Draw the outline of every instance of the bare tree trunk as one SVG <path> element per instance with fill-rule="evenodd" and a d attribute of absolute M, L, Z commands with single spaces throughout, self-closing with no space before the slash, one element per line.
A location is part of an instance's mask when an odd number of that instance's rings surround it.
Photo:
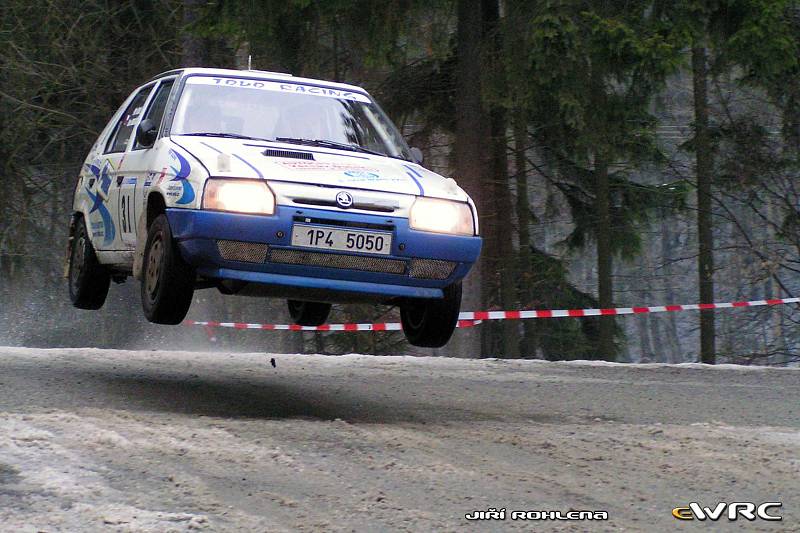
<path fill-rule="evenodd" d="M 191 27 L 197 20 L 199 16 L 199 9 L 205 2 L 202 0 L 183 0 L 183 17 L 184 29 L 182 37 L 182 58 L 183 66 L 188 67 L 194 67 L 207 66 L 208 54 L 208 50 L 207 43 L 205 39 L 196 35 L 191 31 Z"/>
<path fill-rule="evenodd" d="M 460 111 L 457 117 L 454 154 L 455 173 L 461 185 L 475 200 L 481 220 L 481 232 L 485 233 L 484 224 L 489 213 L 487 199 L 483 197 L 481 187 L 486 175 L 485 145 L 488 120 L 482 103 L 480 82 L 482 70 L 480 50 L 483 32 L 483 22 L 480 0 L 458 0 L 457 56 L 456 85 L 460 101 Z M 485 254 L 464 282 L 463 301 L 462 307 L 468 309 L 480 309 L 482 301 L 482 275 L 485 270 Z M 481 356 L 481 328 L 468 328 L 458 333 L 459 352 L 474 357 Z"/>
<path fill-rule="evenodd" d="M 697 187 L 697 214 L 699 295 L 701 303 L 712 303 L 714 299 L 714 289 L 713 272 L 714 268 L 712 212 L 712 176 L 713 158 L 709 127 L 709 107 L 707 89 L 707 52 L 702 44 L 693 46 L 692 53 L 693 85 L 694 91 L 696 173 Z M 715 364 L 715 319 L 713 310 L 702 310 L 700 314 L 700 325 L 701 345 L 700 362 L 710 364 Z"/>
<path fill-rule="evenodd" d="M 652 362 L 655 360 L 651 342 L 649 323 L 651 318 L 646 315 L 640 315 L 633 318 L 636 320 L 636 326 L 640 342 L 640 362 L 643 363 Z"/>
<path fill-rule="evenodd" d="M 240 70 L 244 70 L 252 67 L 257 68 L 257 66 L 252 65 L 251 59 L 250 48 L 250 43 L 247 41 L 243 41 L 239 46 L 235 52 L 234 59 L 236 69 Z"/>
<path fill-rule="evenodd" d="M 493 200 L 495 216 L 487 233 L 496 244 L 494 260 L 499 277 L 495 281 L 500 287 L 490 287 L 495 294 L 499 293 L 500 305 L 505 309 L 515 309 L 517 300 L 515 253 L 513 241 L 513 203 L 511 197 L 508 168 L 507 141 L 507 125 L 505 108 L 498 104 L 494 104 L 489 112 L 491 143 L 490 142 L 491 171 L 488 191 Z M 501 67 L 503 50 L 501 32 L 499 31 L 500 9 L 498 0 L 483 0 L 484 40 L 487 49 L 485 70 L 492 69 L 495 75 L 501 78 L 504 74 Z M 504 321 L 499 329 L 503 332 L 498 346 L 504 358 L 519 358 L 519 323 L 514 321 Z"/>
<path fill-rule="evenodd" d="M 183 0 L 183 26 L 181 38 L 182 54 L 182 62 L 184 67 L 234 67 L 236 63 L 235 51 L 230 49 L 229 44 L 224 37 L 212 37 L 200 36 L 193 27 L 200 18 L 202 8 L 209 3 L 202 0 Z"/>
<path fill-rule="evenodd" d="M 530 231 L 531 213 L 528 198 L 528 181 L 526 155 L 527 139 L 527 122 L 523 111 L 518 110 L 514 119 L 515 163 L 517 200 L 516 204 L 519 241 L 519 273 L 517 280 L 519 291 L 519 300 L 523 308 L 527 306 L 531 289 L 533 273 L 529 271 L 531 267 L 531 238 Z M 536 352 L 535 325 L 532 320 L 524 320 L 522 325 L 523 329 L 523 334 L 520 344 L 520 356 L 525 357 L 533 357 Z"/>
<path fill-rule="evenodd" d="M 667 214 L 662 209 L 661 216 L 661 259 L 663 274 L 663 285 L 666 302 L 671 304 L 675 303 L 675 292 L 670 284 L 673 277 L 673 273 L 672 262 L 673 258 L 672 233 L 666 218 Z M 669 363 L 678 363 L 683 362 L 682 357 L 682 349 L 678 332 L 677 318 L 674 313 L 668 313 L 668 316 L 661 320 L 667 320 L 667 324 L 665 328 L 668 340 L 669 348 L 669 355 L 665 361 Z"/>
<path fill-rule="evenodd" d="M 648 323 L 650 331 L 650 337 L 652 344 L 653 361 L 661 363 L 667 362 L 670 357 L 669 350 L 663 339 L 659 319 L 655 317 L 648 317 Z"/>
<path fill-rule="evenodd" d="M 652 362 L 658 360 L 656 352 L 659 346 L 656 342 L 657 328 L 653 328 L 655 319 L 645 314 L 634 317 L 636 329 L 639 337 L 640 347 L 640 362 Z M 638 279 L 633 283 L 641 287 L 638 298 L 643 302 L 649 302 L 651 297 L 649 280 L 645 279 Z M 643 250 L 636 263 L 637 269 L 641 274 L 652 271 L 647 255 L 649 251 Z M 627 289 L 631 288 L 626 286 Z"/>
<path fill-rule="evenodd" d="M 333 36 L 333 50 L 334 72 L 334 81 L 341 81 L 340 76 L 339 51 L 340 46 L 339 43 L 339 31 L 338 22 L 334 16 L 334 27 L 332 28 Z"/>
<path fill-rule="evenodd" d="M 508 168 L 505 113 L 500 109 L 494 109 L 491 114 L 492 132 L 492 159 L 495 208 L 497 215 L 495 228 L 492 234 L 497 243 L 497 266 L 499 271 L 500 301 L 503 309 L 515 309 L 517 301 L 517 286 L 515 256 L 513 241 L 513 211 L 508 176 Z M 502 357 L 518 358 L 520 354 L 519 339 L 519 322 L 507 320 L 502 322 Z"/>
<path fill-rule="evenodd" d="M 596 211 L 597 266 L 598 274 L 598 299 L 600 308 L 613 308 L 613 262 L 611 229 L 610 188 L 608 164 L 602 156 L 595 155 L 595 175 L 597 184 L 595 201 Z M 599 320 L 598 351 L 600 358 L 611 361 L 616 360 L 616 349 L 614 341 L 615 322 L 613 316 L 602 316 Z"/>

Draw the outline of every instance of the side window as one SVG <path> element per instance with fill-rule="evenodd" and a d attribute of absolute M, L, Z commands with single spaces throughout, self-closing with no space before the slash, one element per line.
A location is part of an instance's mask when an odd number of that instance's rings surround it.
<path fill-rule="evenodd" d="M 151 120 L 157 129 L 159 127 L 166 108 L 167 103 L 174 80 L 169 80 L 161 83 L 151 101 L 148 109 L 143 118 Z M 144 148 L 138 141 L 134 144 L 134 149 L 139 149 Z"/>
<path fill-rule="evenodd" d="M 136 95 L 122 115 L 111 136 L 106 147 L 106 153 L 124 152 L 131 134 L 138 118 L 142 113 L 144 104 L 153 86 L 148 86 L 140 90 Z"/>

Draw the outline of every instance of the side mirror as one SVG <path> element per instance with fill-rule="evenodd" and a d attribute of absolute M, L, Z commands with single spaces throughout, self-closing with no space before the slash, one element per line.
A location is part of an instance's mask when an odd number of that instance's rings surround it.
<path fill-rule="evenodd" d="M 411 155 L 414 162 L 418 164 L 422 164 L 424 159 L 423 153 L 422 152 L 419 148 L 415 147 L 411 147 L 410 150 Z"/>
<path fill-rule="evenodd" d="M 144 119 L 138 125 L 136 133 L 136 143 L 140 146 L 149 147 L 153 145 L 159 132 L 156 126 L 151 119 Z"/>

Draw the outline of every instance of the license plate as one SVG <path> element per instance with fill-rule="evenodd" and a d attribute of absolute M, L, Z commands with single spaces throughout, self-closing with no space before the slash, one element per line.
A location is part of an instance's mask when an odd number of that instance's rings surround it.
<path fill-rule="evenodd" d="M 345 229 L 336 229 L 328 227 L 300 224 L 295 224 L 292 229 L 291 245 L 295 246 L 331 250 L 387 255 L 391 254 L 392 232 L 382 232 Z"/>

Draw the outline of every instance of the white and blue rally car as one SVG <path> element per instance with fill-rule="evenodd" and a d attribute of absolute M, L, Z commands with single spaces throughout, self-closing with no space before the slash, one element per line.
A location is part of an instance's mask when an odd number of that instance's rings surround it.
<path fill-rule="evenodd" d="M 461 281 L 479 256 L 481 246 L 475 205 L 453 179 L 447 179 L 422 167 L 420 150 L 408 147 L 399 132 L 366 91 L 354 86 L 275 73 L 196 68 L 165 72 L 133 91 L 97 139 L 84 164 L 75 190 L 67 256 L 70 297 L 76 308 L 99 309 L 105 301 L 111 280 L 140 279 L 143 310 L 150 322 L 176 325 L 184 319 L 196 288 L 217 288 L 225 294 L 261 295 L 287 298 L 292 319 L 300 325 L 319 325 L 326 321 L 332 302 L 371 302 L 399 306 L 406 339 L 416 346 L 440 347 L 449 340 L 457 323 L 461 299 Z"/>

